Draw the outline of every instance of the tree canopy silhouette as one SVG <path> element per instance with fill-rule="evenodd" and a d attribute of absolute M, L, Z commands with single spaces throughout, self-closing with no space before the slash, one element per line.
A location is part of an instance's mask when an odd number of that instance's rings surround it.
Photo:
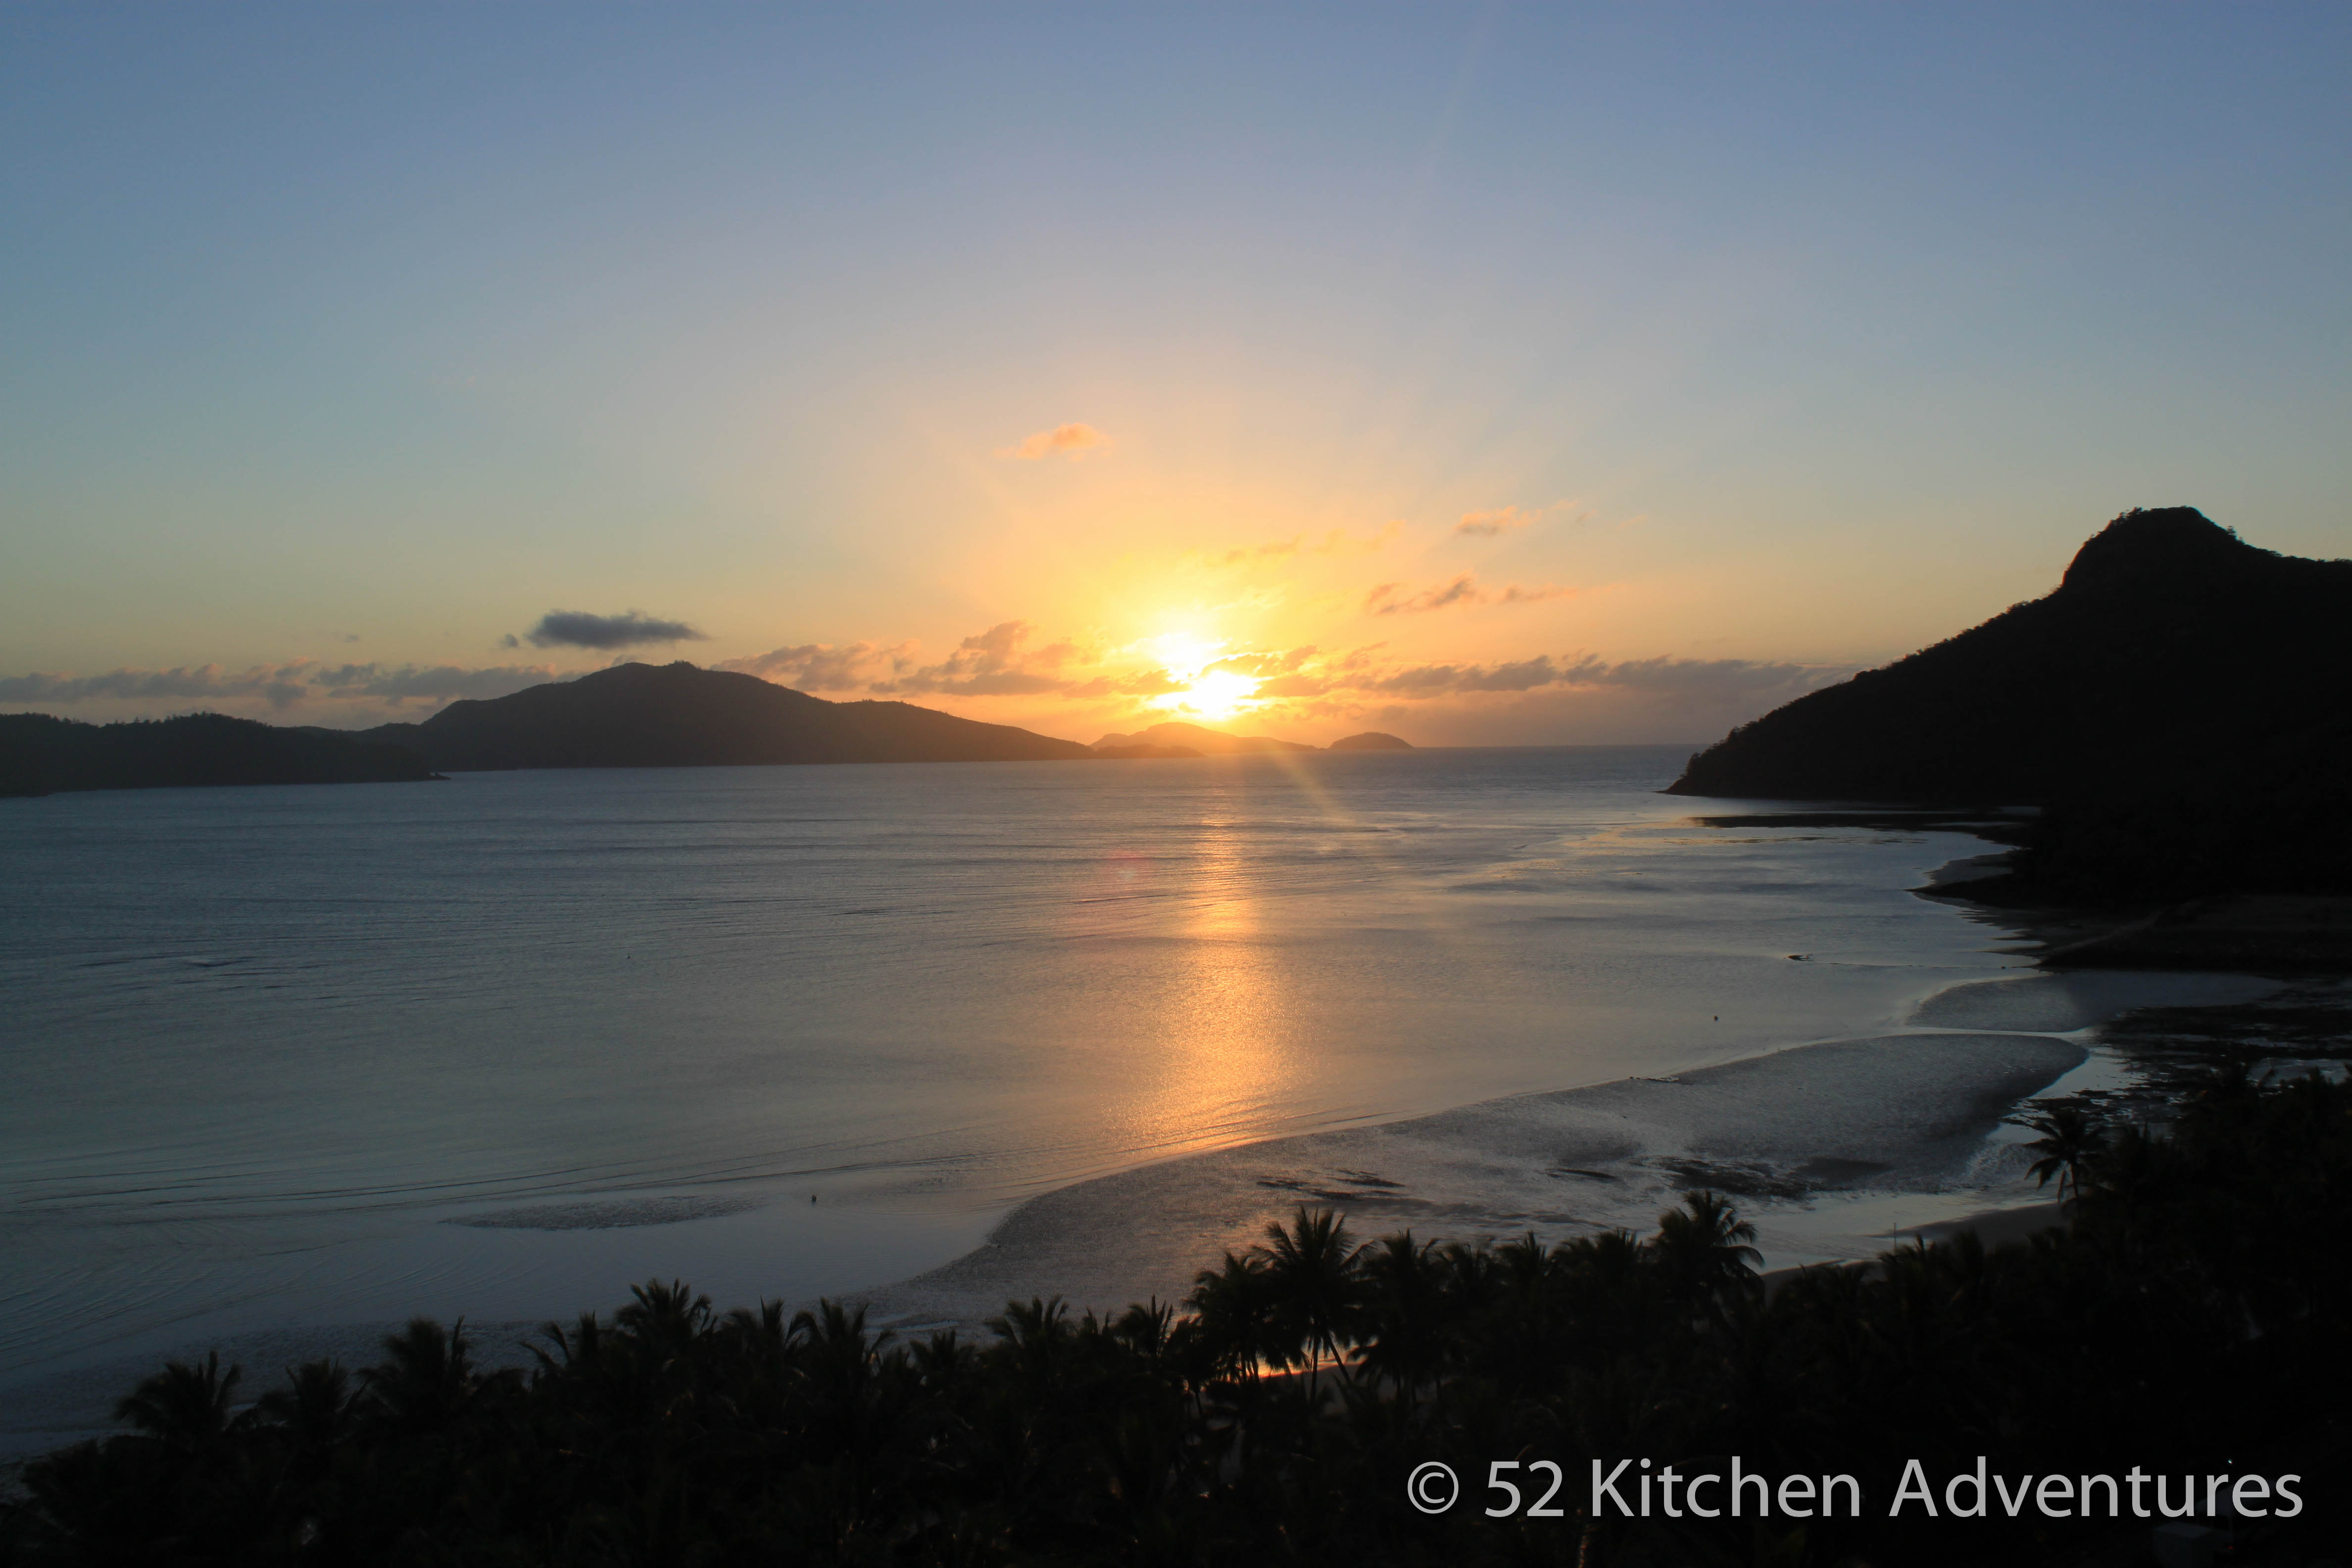
<path fill-rule="evenodd" d="M 2306 1513 L 2266 1546 L 2298 1563 L 2341 1538 L 2347 1514 L 2326 1483 L 2347 1456 L 2337 1399 L 2352 1362 L 2334 1306 L 2352 1292 L 2352 1087 L 2319 1078 L 2240 1081 L 2193 1092 L 2168 1134 L 2126 1126 L 2103 1145 L 2069 1134 L 2072 1222 L 2025 1245 L 1988 1250 L 1971 1236 L 1758 1284 L 1749 1228 L 1720 1194 L 1689 1193 L 1648 1238 L 1605 1231 L 1564 1240 L 1353 1242 L 1336 1212 L 1302 1208 L 1256 1247 L 1204 1269 L 1181 1315 L 1155 1301 L 1102 1316 L 1051 1298 L 1009 1303 L 978 1344 L 945 1330 L 904 1342 L 839 1301 L 791 1314 L 773 1301 L 722 1313 L 682 1282 L 646 1281 L 616 1313 L 544 1326 L 532 1373 L 481 1371 L 463 1326 L 409 1323 L 357 1381 L 329 1362 L 300 1366 L 241 1413 L 237 1367 L 168 1364 L 123 1402 L 131 1432 L 40 1458 L 0 1512 L 0 1562 L 11 1563 L 1360 1563 L 1383 1564 L 2081 1563 L 2146 1560 L 2148 1520 L 1886 1517 L 1901 1461 L 1954 1476 L 1988 1453 L 2005 1475 L 2237 1472 L 2305 1474 Z M 1646 1457 L 1683 1476 L 1724 1474 L 1730 1455 L 1766 1478 L 1853 1474 L 1874 1507 L 1816 1518 L 1589 1517 L 1583 1482 L 1592 1461 Z M 1475 1489 L 1498 1459 L 1540 1488 L 1538 1460 L 1563 1468 L 1560 1518 L 1487 1518 Z M 1430 1459 L 1454 1466 L 1465 1500 L 1437 1516 L 1410 1506 L 1404 1477 Z"/>

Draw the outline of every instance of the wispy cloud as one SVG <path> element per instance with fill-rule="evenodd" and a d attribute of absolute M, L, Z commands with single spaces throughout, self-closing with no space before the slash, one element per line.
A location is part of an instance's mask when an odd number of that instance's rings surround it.
<path fill-rule="evenodd" d="M 998 456 L 1024 461 L 1040 461 L 1057 455 L 1066 456 L 1074 461 L 1080 460 L 1090 451 L 1107 450 L 1111 445 L 1110 439 L 1090 425 L 1074 422 L 1065 424 L 1030 435 L 1015 446 L 999 450 Z"/>
<path fill-rule="evenodd" d="M 877 695 L 932 692 L 972 696 L 1034 695 L 1067 691 L 1080 683 L 1063 672 L 1068 666 L 1092 663 L 1076 643 L 1064 639 L 1033 650 L 1025 646 L 1034 628 L 1024 622 L 1007 621 L 962 640 L 957 650 L 939 664 L 915 668 L 870 688 Z"/>
<path fill-rule="evenodd" d="M 260 697 L 278 708 L 289 706 L 308 694 L 304 665 L 264 665 L 234 673 L 215 663 L 198 667 L 176 667 L 167 669 L 119 669 L 86 677 L 38 672 L 0 679 L 0 701 L 71 704 L 92 700 L 213 700 Z"/>
<path fill-rule="evenodd" d="M 352 664 L 331 668 L 299 660 L 230 671 L 218 665 L 156 669 L 122 668 L 90 676 L 37 673 L 0 679 L 0 702 L 70 705 L 91 701 L 171 702 L 236 702 L 257 698 L 281 710 L 312 699 L 333 700 L 366 700 L 397 706 L 411 701 L 436 704 L 456 699 L 498 697 L 559 678 L 550 667 L 509 666 L 480 668 Z"/>
<path fill-rule="evenodd" d="M 917 644 L 908 640 L 890 645 L 861 641 L 844 645 L 808 644 L 778 648 L 762 655 L 718 662 L 712 668 L 751 674 L 806 691 L 857 689 L 912 668 Z"/>
<path fill-rule="evenodd" d="M 1512 505 L 1465 513 L 1450 531 L 1455 536 L 1491 537 L 1527 528 L 1548 518 L 1572 511 L 1580 503 L 1567 499 L 1543 506 L 1528 508 Z M 1591 521 L 1594 514 L 1588 510 L 1570 520 L 1571 523 L 1580 524 Z"/>
<path fill-rule="evenodd" d="M 1426 613 L 1458 605 L 1519 604 L 1571 596 L 1579 590 L 1566 585 L 1525 586 L 1511 584 L 1497 594 L 1479 588 L 1471 574 L 1465 573 L 1440 586 L 1401 595 L 1402 584 L 1390 583 L 1377 585 L 1368 593 L 1362 605 L 1365 613 L 1381 616 Z"/>
<path fill-rule="evenodd" d="M 1300 535 L 1289 539 L 1259 545 L 1237 547 L 1214 555 L 1195 554 L 1192 558 L 1212 568 L 1231 568 L 1296 557 L 1302 548 L 1303 539 Z"/>
<path fill-rule="evenodd" d="M 1397 538 L 1403 527 L 1402 520 L 1391 520 L 1378 530 L 1360 537 L 1349 533 L 1344 529 L 1333 529 L 1307 548 L 1315 553 L 1331 555 L 1378 552 Z"/>
<path fill-rule="evenodd" d="M 1465 513 L 1452 531 L 1457 535 L 1491 536 L 1528 526 L 1535 519 L 1535 514 L 1516 506 L 1507 506 L 1499 509 Z"/>
<path fill-rule="evenodd" d="M 456 700 L 496 698 L 558 679 L 558 672 L 547 666 L 517 666 L 478 668 L 404 665 L 394 668 L 369 662 L 313 671 L 310 683 L 320 694 L 335 699 L 370 698 L 397 703 L 412 700 L 440 702 Z"/>
<path fill-rule="evenodd" d="M 573 647 L 595 649 L 610 649 L 653 644 L 708 640 L 706 635 L 683 622 L 660 619 L 632 609 L 616 616 L 603 616 L 582 612 L 559 610 L 549 611 L 523 638 L 535 647 Z M 520 646 L 511 635 L 504 640 L 507 647 Z"/>
<path fill-rule="evenodd" d="M 1549 656 L 1538 656 L 1528 660 L 1486 665 L 1432 664 L 1386 671 L 1352 683 L 1354 689 L 1410 698 L 1427 698 L 1472 692 L 1522 691 L 1566 682 L 1568 676 Z"/>
<path fill-rule="evenodd" d="M 1182 558 L 1186 563 L 1213 570 L 1230 570 L 1309 555 L 1332 556 L 1375 553 L 1385 548 L 1402 531 L 1402 522 L 1393 520 L 1379 529 L 1359 536 L 1342 529 L 1332 529 L 1317 537 L 1302 533 L 1282 540 L 1235 547 L 1221 552 L 1192 552 Z"/>
<path fill-rule="evenodd" d="M 1699 660 L 1666 657 L 1612 662 L 1589 655 L 1559 659 L 1541 655 L 1526 660 L 1487 664 L 1430 664 L 1368 672 L 1349 683 L 1357 690 L 1409 698 L 1431 698 L 1478 692 L 1518 692 L 1553 686 L 1627 688 L 1685 697 L 1771 697 L 1780 700 L 1843 678 L 1851 671 L 1780 662 L 1734 659 Z"/>

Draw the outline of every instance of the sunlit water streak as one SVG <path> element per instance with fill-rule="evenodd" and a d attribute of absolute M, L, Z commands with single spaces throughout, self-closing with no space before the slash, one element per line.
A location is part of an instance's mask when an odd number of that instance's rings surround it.
<path fill-rule="evenodd" d="M 1416 1114 L 1500 1094 L 1657 1073 L 1886 1025 L 1937 984 L 2016 964 L 1998 931 L 1905 893 L 1927 868 L 1984 846 L 1955 835 L 1694 829 L 1687 803 L 1659 795 L 1682 747 L 1333 754 L 1118 763 L 618 771 L 461 775 L 446 784 L 135 792 L 0 802 L 0 1377 L 266 1323 L 362 1321 L 424 1312 L 528 1319 L 610 1305 L 630 1279 L 683 1274 L 728 1302 L 873 1286 L 953 1257 L 1021 1196 L 1127 1165 L 1284 1133 Z M 444 1224 L 537 1206 L 594 1219 L 545 1228 Z"/>

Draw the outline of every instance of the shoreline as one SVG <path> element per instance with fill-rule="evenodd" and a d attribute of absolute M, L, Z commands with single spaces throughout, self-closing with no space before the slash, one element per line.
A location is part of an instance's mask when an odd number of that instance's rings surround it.
<path fill-rule="evenodd" d="M 1397 1229 L 1461 1240 L 1535 1232 L 1548 1242 L 1620 1226 L 1645 1233 L 1685 1190 L 1706 1184 L 1728 1193 L 1762 1232 L 1769 1257 L 1799 1265 L 1874 1257 L 1889 1239 L 1863 1215 L 1892 1199 L 1925 1215 L 1982 1200 L 1984 1190 L 1958 1184 L 2011 1108 L 2080 1068 L 2093 1053 L 2084 1042 L 2048 1033 L 1923 1027 L 1866 1037 L 1810 1042 L 1673 1075 L 1507 1096 L 1392 1122 L 1289 1135 L 1137 1166 L 1041 1193 L 1013 1207 L 973 1250 L 908 1279 L 837 1298 L 867 1308 L 872 1327 L 908 1336 L 950 1327 L 974 1335 L 1011 1300 L 1061 1295 L 1076 1310 L 1118 1310 L 1135 1300 L 1179 1300 L 1225 1250 L 1244 1250 L 1300 1204 L 1340 1209 L 1360 1241 Z M 23 1381 L 8 1389 L 0 1467 L 113 1431 L 112 1401 L 165 1361 L 214 1349 L 247 1370 L 241 1398 L 258 1397 L 289 1364 L 326 1356 L 363 1367 L 397 1321 L 264 1328 L 173 1351 L 117 1357 Z M 529 1369 L 539 1321 L 467 1323 L 478 1365 Z M 2078 1002 L 2055 993 L 2025 1001 L 2053 1023 L 2080 1023 Z M 1955 989 L 2016 984 L 2017 974 L 1934 992 L 1914 1015 Z M 603 1313 L 620 1304 L 632 1280 L 615 1279 Z M 2020 1000 L 2012 991 L 1984 1000 L 2013 1014 Z"/>
<path fill-rule="evenodd" d="M 1685 1192 L 1706 1187 L 1726 1194 L 1756 1226 L 1768 1268 L 1865 1260 L 1924 1233 L 1931 1239 L 2048 1204 L 2042 1190 L 2021 1184 L 2026 1161 L 2003 1120 L 2032 1101 L 2117 1077 L 2120 1063 L 2093 1035 L 2121 1014 L 2156 1006 L 2241 1009 L 2280 989 L 2273 980 L 2229 974 L 2075 974 L 2030 971 L 1946 985 L 1916 1004 L 1903 1026 L 1880 1035 L 1801 1043 L 1661 1079 L 1636 1079 L 1494 1099 L 1394 1122 L 1294 1135 L 1133 1168 L 1038 1194 L 1012 1210 L 972 1253 L 908 1279 L 846 1297 L 900 1331 L 975 1328 L 1012 1300 L 1060 1294 L 1076 1310 L 1181 1300 L 1198 1271 L 1262 1239 L 1265 1226 L 1302 1204 L 1339 1210 L 1360 1242 L 1410 1227 L 1420 1239 L 1505 1238 L 1531 1231 L 1548 1242 L 1618 1227 L 1646 1235 Z M 1139 1213 L 1153 1216 L 1148 1233 L 1129 1223 Z"/>
<path fill-rule="evenodd" d="M 1294 1135 L 1114 1173 L 1034 1196 L 1009 1214 L 982 1247 L 933 1271 L 852 1298 L 904 1329 L 978 1324 L 1012 1300 L 1060 1294 L 1076 1306 L 1117 1309 L 1134 1300 L 1178 1300 L 1224 1250 L 1243 1250 L 1300 1204 L 1339 1210 L 1360 1241 L 1409 1227 L 1420 1237 L 1503 1237 L 1531 1231 L 1548 1241 L 1620 1227 L 1647 1232 L 1685 1191 L 1705 1185 L 1727 1194 L 1763 1231 L 1767 1251 L 1818 1262 L 1834 1257 L 1801 1219 L 1817 1201 L 1894 1195 L 1936 1200 L 1964 1174 L 2010 1109 L 2083 1065 L 2088 1046 L 2042 1033 L 1922 1031 L 1811 1043 L 1658 1079 L 1637 1079 L 1491 1100 L 1379 1126 Z M 1129 1217 L 1152 1215 L 1148 1233 Z"/>
<path fill-rule="evenodd" d="M 2132 903 L 2109 908 L 2040 901 L 2031 886 L 2014 883 L 2014 847 L 1957 859 L 1937 869 L 1915 894 L 2011 925 L 2041 946 L 2036 968 L 2252 973 L 2295 978 L 2352 974 L 2352 894 L 2244 893 L 2207 895 L 2166 904 Z"/>
<path fill-rule="evenodd" d="M 1797 1043 L 1664 1079 L 1633 1079 L 1481 1101 L 1402 1121 L 1273 1139 L 1133 1168 L 1034 1195 L 1003 1215 L 980 1247 L 935 1269 L 846 1298 L 900 1331 L 976 1328 L 1010 1300 L 1061 1294 L 1076 1309 L 1118 1310 L 1132 1300 L 1181 1301 L 1196 1272 L 1262 1239 L 1265 1225 L 1303 1202 L 1339 1209 L 1360 1241 L 1402 1229 L 1458 1240 L 1532 1231 L 1547 1239 L 1620 1226 L 1645 1234 L 1684 1192 L 1709 1184 L 1739 1203 L 1773 1271 L 1874 1258 L 1894 1245 L 1975 1230 L 1995 1247 L 2029 1237 L 2058 1205 L 2021 1183 L 2024 1157 L 2003 1181 L 2000 1135 L 2006 1116 L 2063 1089 L 2094 1062 L 2090 1037 L 2125 1014 L 2186 1005 L 2242 1010 L 2285 984 L 2277 975 L 2226 965 L 2103 966 L 2051 962 L 2146 924 L 2148 914 L 2055 908 L 2031 911 L 1978 901 L 1954 890 L 1972 879 L 2003 875 L 2013 847 L 1999 847 L 1940 866 L 1913 894 L 2009 930 L 2038 949 L 2032 969 L 1944 984 L 1919 1000 L 1894 1033 Z M 1738 1108 L 1718 1122 L 1676 1113 L 1660 1089 L 1737 1085 Z M 1844 1107 L 1815 1103 L 1801 1132 L 1786 1117 L 1832 1056 L 1841 1058 Z M 1931 1041 L 1971 1060 L 1945 1078 L 1913 1055 Z M 1119 1216 L 1149 1212 L 1155 1222 L 1141 1245 Z M 1425 1190 L 1373 1166 L 1416 1170 Z M 2037 1068 L 2013 1065 L 2044 1047 Z M 1916 1142 L 1885 1141 L 1898 1125 Z"/>

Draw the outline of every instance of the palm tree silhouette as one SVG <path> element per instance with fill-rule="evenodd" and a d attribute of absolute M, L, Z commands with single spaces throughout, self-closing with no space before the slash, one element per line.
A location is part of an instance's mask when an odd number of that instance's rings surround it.
<path fill-rule="evenodd" d="M 1153 1297 L 1146 1303 L 1132 1303 L 1108 1326 L 1107 1333 L 1157 1373 L 1169 1359 L 1174 1324 L 1174 1309 Z"/>
<path fill-rule="evenodd" d="M 1751 1287 L 1762 1255 L 1751 1245 L 1757 1236 L 1755 1226 L 1738 1218 L 1735 1206 L 1720 1194 L 1704 1190 L 1686 1194 L 1682 1207 L 1660 1214 L 1658 1233 L 1648 1244 L 1675 1294 L 1689 1305 L 1714 1308 L 1725 1295 Z"/>
<path fill-rule="evenodd" d="M 144 1435 L 183 1453 L 203 1454 L 217 1447 L 229 1430 L 234 1391 L 242 1375 L 242 1367 L 233 1364 L 223 1373 L 216 1351 L 209 1352 L 201 1366 L 169 1361 L 163 1371 L 144 1380 L 116 1404 L 114 1418 L 129 1422 Z"/>
<path fill-rule="evenodd" d="M 2064 1203 L 2070 1184 L 2077 1197 L 2081 1196 L 2084 1169 L 2107 1151 L 2107 1132 L 2078 1102 L 2067 1101 L 2053 1106 L 2045 1112 L 2011 1122 L 2042 1134 L 2026 1148 L 2039 1156 L 2027 1172 L 2037 1179 L 2037 1186 L 2046 1185 L 2053 1174 L 2059 1178 L 2058 1200 Z"/>
<path fill-rule="evenodd" d="M 1272 1297 L 1267 1268 L 1256 1254 L 1239 1256 L 1227 1252 L 1220 1268 L 1201 1270 L 1184 1304 L 1194 1316 L 1183 1339 L 1199 1352 L 1208 1378 L 1256 1379 L 1261 1363 L 1273 1358 Z"/>
<path fill-rule="evenodd" d="M 1419 1386 L 1437 1374 L 1444 1352 L 1450 1269 L 1446 1255 L 1437 1241 L 1416 1243 L 1410 1230 L 1381 1238 L 1362 1255 L 1361 1269 L 1365 1289 L 1363 1325 L 1367 1342 L 1359 1347 L 1358 1361 L 1368 1372 L 1392 1384 L 1404 1405 L 1413 1405 Z"/>
<path fill-rule="evenodd" d="M 674 1280 L 666 1286 L 656 1279 L 631 1288 L 633 1301 L 614 1314 L 618 1325 L 667 1354 L 677 1354 L 713 1329 L 717 1321 L 709 1297 L 695 1292 L 682 1281 Z"/>
<path fill-rule="evenodd" d="M 286 1384 L 263 1394 L 255 1406 L 258 1415 L 283 1426 L 297 1453 L 307 1457 L 323 1454 L 334 1447 L 348 1433 L 352 1426 L 352 1396 L 351 1380 L 345 1369 L 332 1360 L 317 1360 L 289 1369 Z"/>
<path fill-rule="evenodd" d="M 1345 1221 L 1330 1209 L 1310 1210 L 1300 1205 L 1288 1229 L 1275 1221 L 1266 1227 L 1267 1243 L 1252 1249 L 1264 1261 L 1285 1350 L 1306 1352 L 1311 1394 L 1318 1389 L 1319 1366 L 1327 1354 L 1337 1359 L 1340 1338 L 1350 1331 L 1361 1293 L 1360 1260 L 1366 1247 L 1350 1246 Z"/>
<path fill-rule="evenodd" d="M 1058 1294 L 1047 1299 L 1032 1298 L 1028 1302 L 1008 1301 L 1005 1312 L 984 1324 L 1002 1342 L 1005 1354 L 1023 1379 L 1040 1391 L 1053 1389 L 1062 1382 L 1065 1366 L 1073 1352 L 1077 1333 L 1066 1302 Z"/>
<path fill-rule="evenodd" d="M 401 1332 L 384 1338 L 385 1362 L 361 1373 L 366 1407 L 374 1420 L 396 1432 L 417 1436 L 436 1432 L 457 1419 L 470 1405 L 479 1383 L 460 1319 L 446 1331 L 431 1318 L 413 1318 Z"/>

